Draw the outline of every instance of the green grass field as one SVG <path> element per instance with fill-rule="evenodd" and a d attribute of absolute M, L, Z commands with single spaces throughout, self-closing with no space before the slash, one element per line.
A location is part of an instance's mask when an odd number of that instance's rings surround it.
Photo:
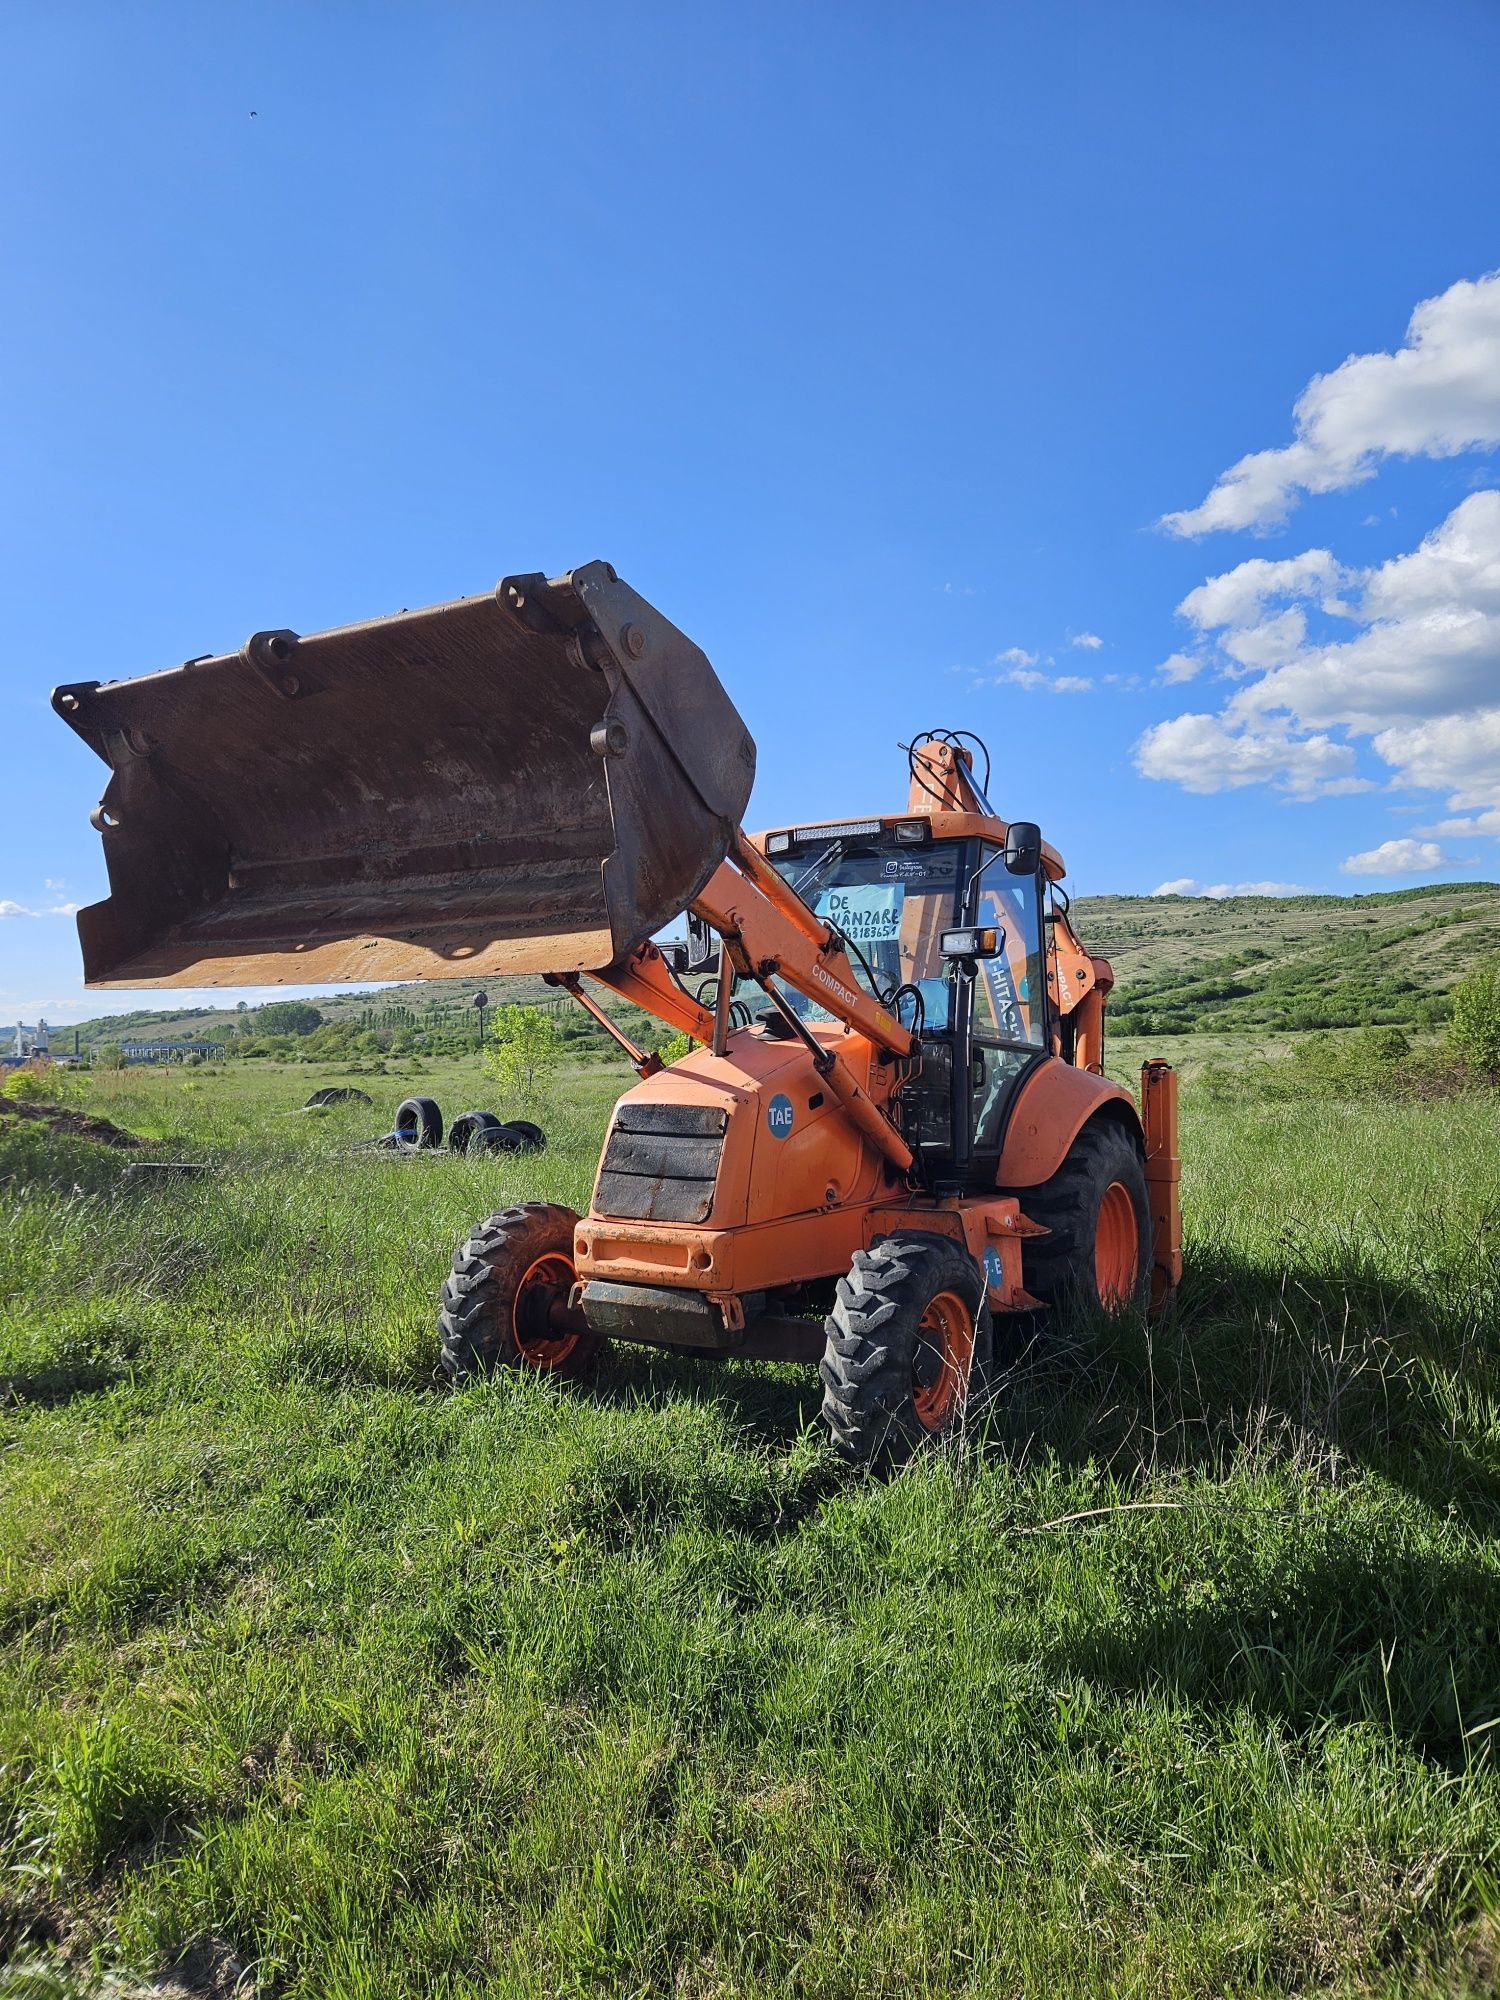
<path fill-rule="evenodd" d="M 376 1109 L 283 1116 L 335 1072 L 250 1066 L 93 1079 L 88 1107 L 217 1172 L 150 1188 L 120 1186 L 121 1155 L 43 1135 L 0 1161 L 0 1852 L 0 1993 L 94 1993 L 104 1973 L 228 1995 L 239 1967 L 267 1993 L 330 2000 L 479 1995 L 730 1996 L 1485 1994 L 1500 1984 L 1499 1118 L 1493 1095 L 1401 1104 L 1183 1093 L 1188 1275 L 1170 1325 L 1062 1330 L 1010 1380 L 965 1445 L 885 1480 L 840 1472 L 821 1442 L 813 1374 L 619 1352 L 581 1389 L 505 1378 L 453 1395 L 434 1385 L 433 1299 L 455 1239 L 478 1214 L 527 1195 L 585 1205 L 606 1106 L 629 1073 L 596 1066 L 563 1079 L 544 1157 L 479 1161 L 352 1152 L 390 1114 L 404 1077 L 359 1077 Z M 411 1076 L 453 1113 L 494 1094 L 455 1062 Z"/>

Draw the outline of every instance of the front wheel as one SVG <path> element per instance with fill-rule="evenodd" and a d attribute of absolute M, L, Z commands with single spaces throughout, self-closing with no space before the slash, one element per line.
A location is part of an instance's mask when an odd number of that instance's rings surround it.
<path fill-rule="evenodd" d="M 902 1462 L 924 1444 L 954 1436 L 989 1374 L 993 1333 L 982 1271 L 960 1242 L 944 1236 L 915 1232 L 879 1240 L 867 1251 L 855 1252 L 849 1274 L 838 1282 L 834 1307 L 825 1323 L 826 1345 L 820 1370 L 825 1390 L 822 1409 L 836 1448 L 849 1462 Z"/>
<path fill-rule="evenodd" d="M 554 1310 L 565 1307 L 576 1277 L 573 1245 L 578 1216 L 562 1205 L 534 1202 L 498 1212 L 474 1227 L 455 1252 L 451 1271 L 442 1288 L 438 1321 L 442 1368 L 454 1385 L 505 1367 L 528 1366 L 553 1375 L 576 1376 L 592 1364 L 604 1342 L 598 1334 L 557 1328 Z"/>

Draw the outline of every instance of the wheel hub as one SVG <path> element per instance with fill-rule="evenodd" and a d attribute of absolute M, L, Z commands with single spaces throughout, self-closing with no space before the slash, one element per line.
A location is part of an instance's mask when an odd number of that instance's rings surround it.
<path fill-rule="evenodd" d="M 1123 1182 L 1116 1180 L 1107 1187 L 1101 1201 L 1096 1227 L 1094 1256 L 1096 1288 L 1101 1303 L 1112 1308 L 1128 1305 L 1134 1297 L 1139 1269 L 1139 1235 L 1135 1208 L 1129 1190 Z"/>
<path fill-rule="evenodd" d="M 967 1305 L 956 1292 L 945 1290 L 935 1295 L 926 1308 L 919 1323 L 917 1349 L 913 1362 L 913 1405 L 920 1422 L 930 1433 L 942 1430 L 957 1416 L 967 1392 L 974 1348 L 974 1319 Z"/>
<path fill-rule="evenodd" d="M 575 1331 L 558 1331 L 554 1320 L 559 1308 L 564 1308 L 576 1277 L 571 1260 L 559 1253 L 549 1253 L 536 1258 L 524 1272 L 516 1288 L 512 1313 L 512 1325 L 517 1348 L 523 1360 L 543 1370 L 555 1368 L 569 1357 L 581 1336 Z"/>

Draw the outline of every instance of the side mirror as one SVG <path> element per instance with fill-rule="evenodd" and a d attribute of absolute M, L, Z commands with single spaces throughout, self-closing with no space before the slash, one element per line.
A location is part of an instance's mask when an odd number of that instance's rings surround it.
<path fill-rule="evenodd" d="M 969 961 L 993 959 L 1000 955 L 1005 932 L 998 927 L 971 926 L 941 932 L 940 951 L 945 958 Z"/>
<path fill-rule="evenodd" d="M 1037 823 L 1018 821 L 1008 825 L 1004 855 L 1004 862 L 1007 872 L 1016 875 L 1035 875 L 1041 867 L 1041 833 Z"/>
<path fill-rule="evenodd" d="M 684 969 L 690 976 L 717 968 L 720 954 L 717 935 L 705 921 L 690 912 L 688 916 L 688 934 L 687 963 Z"/>

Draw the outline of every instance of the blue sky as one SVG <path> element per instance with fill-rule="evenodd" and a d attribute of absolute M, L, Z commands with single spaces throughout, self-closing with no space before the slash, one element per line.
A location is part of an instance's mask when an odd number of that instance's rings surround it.
<path fill-rule="evenodd" d="M 999 809 L 1042 821 L 1082 893 L 1269 883 L 1346 891 L 1500 875 L 1500 405 L 1500 173 L 1500 9 L 1484 3 L 1259 5 L 757 6 L 13 7 L 0 21 L 8 110 L 0 136 L 0 392 L 7 642 L 0 654 L 0 1018 L 65 1018 L 127 1003 L 82 993 L 69 907 L 105 892 L 99 844 L 87 823 L 104 771 L 47 709 L 53 683 L 150 671 L 276 625 L 307 631 L 602 556 L 705 646 L 760 744 L 752 823 L 881 808 L 905 794 L 898 739 L 929 723 L 970 726 L 990 740 Z"/>

